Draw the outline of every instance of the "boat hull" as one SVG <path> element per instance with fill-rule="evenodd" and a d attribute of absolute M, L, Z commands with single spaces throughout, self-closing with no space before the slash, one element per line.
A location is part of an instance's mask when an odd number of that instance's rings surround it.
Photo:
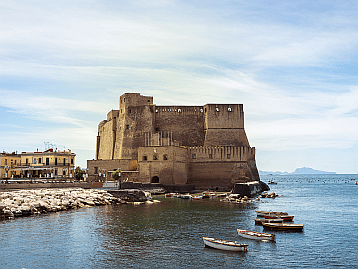
<path fill-rule="evenodd" d="M 217 239 L 205 237 L 203 237 L 204 246 L 222 250 L 233 251 L 246 252 L 247 250 L 247 244 L 238 244 L 237 242 L 224 240 Z"/>
<path fill-rule="evenodd" d="M 264 218 L 267 219 L 283 219 L 285 221 L 293 221 L 294 216 L 284 215 L 280 215 L 270 214 L 266 215 L 265 213 Z"/>
<path fill-rule="evenodd" d="M 283 223 L 284 220 L 280 218 L 281 219 L 265 219 L 259 218 L 261 219 L 255 219 L 255 224 L 262 225 L 262 222 L 269 223 Z"/>
<path fill-rule="evenodd" d="M 244 238 L 256 240 L 267 241 L 271 241 L 275 242 L 275 235 L 273 234 L 265 233 L 261 233 L 250 231 L 237 229 L 239 236 L 240 236 Z"/>
<path fill-rule="evenodd" d="M 264 228 L 272 229 L 277 230 L 295 231 L 302 231 L 304 228 L 304 224 L 293 224 L 275 223 L 267 223 L 263 222 L 262 224 Z"/>

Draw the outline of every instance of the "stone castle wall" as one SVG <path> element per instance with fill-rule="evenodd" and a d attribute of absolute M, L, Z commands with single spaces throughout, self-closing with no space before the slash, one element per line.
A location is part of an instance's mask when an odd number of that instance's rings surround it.
<path fill-rule="evenodd" d="M 159 177 L 159 183 L 166 184 L 183 184 L 188 183 L 200 186 L 231 186 L 233 182 L 259 180 L 255 159 L 255 148 L 251 148 L 244 128 L 244 119 L 243 104 L 209 104 L 202 106 L 157 106 L 153 104 L 153 97 L 143 96 L 136 93 L 126 93 L 120 97 L 120 105 L 119 110 L 113 110 L 108 113 L 107 120 L 102 121 L 98 127 L 97 148 L 96 157 L 97 161 L 114 160 L 134 160 L 138 161 L 139 180 L 144 183 L 155 182 Z M 162 159 L 165 154 L 166 160 Z M 157 159 L 152 158 L 157 155 Z"/>

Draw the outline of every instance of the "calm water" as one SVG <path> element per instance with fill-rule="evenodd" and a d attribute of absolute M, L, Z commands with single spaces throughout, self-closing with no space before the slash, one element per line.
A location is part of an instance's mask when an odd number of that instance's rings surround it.
<path fill-rule="evenodd" d="M 278 185 L 270 185 L 271 190 L 282 196 L 275 199 L 264 199 L 260 202 L 246 206 L 220 202 L 215 199 L 195 201 L 158 197 L 163 203 L 141 206 L 119 205 L 90 208 L 11 220 L 0 221 L 0 268 L 220 268 L 358 268 L 358 185 L 353 185 L 358 179 L 358 175 L 312 176 L 270 176 L 262 177 L 262 181 L 275 180 Z M 258 242 L 239 238 L 236 232 L 236 227 L 262 232 L 263 228 L 254 224 L 255 210 L 263 210 L 286 211 L 295 216 L 295 223 L 305 223 L 304 232 L 276 232 L 276 243 Z M 247 253 L 234 253 L 204 248 L 201 236 L 209 236 L 223 239 L 234 240 L 249 244 Z"/>

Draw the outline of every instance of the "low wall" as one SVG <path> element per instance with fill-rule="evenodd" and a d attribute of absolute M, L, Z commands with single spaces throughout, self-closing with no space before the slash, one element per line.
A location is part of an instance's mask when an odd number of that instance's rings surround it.
<path fill-rule="evenodd" d="M 122 182 L 121 185 L 121 189 L 143 189 L 147 190 L 154 189 L 162 189 L 166 192 L 171 192 L 186 193 L 191 192 L 194 190 L 195 186 L 191 184 L 179 185 L 167 185 L 159 183 L 150 183 L 130 182 Z"/>
<path fill-rule="evenodd" d="M 0 185 L 0 190 L 22 189 L 28 189 L 47 188 L 75 188 L 77 187 L 87 189 L 89 188 L 89 183 L 85 182 L 80 182 L 74 183 L 68 182 L 65 182 L 61 183 L 6 183 L 8 184 L 2 183 Z"/>
<path fill-rule="evenodd" d="M 145 192 L 141 190 L 135 189 L 126 189 L 122 190 L 107 190 L 107 192 L 111 194 L 115 197 L 127 202 L 144 202 L 148 200 L 148 198 Z"/>

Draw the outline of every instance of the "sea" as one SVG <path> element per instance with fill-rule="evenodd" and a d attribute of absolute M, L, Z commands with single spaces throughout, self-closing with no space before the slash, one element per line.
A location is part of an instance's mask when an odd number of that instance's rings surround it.
<path fill-rule="evenodd" d="M 162 195 L 152 197 L 162 203 L 139 205 L 114 205 L 94 207 L 7 220 L 0 220 L 0 268 L 123 268 L 297 268 L 358 268 L 358 185 L 354 185 L 358 179 L 358 175 L 340 175 L 293 175 L 261 176 L 261 180 L 265 182 L 273 181 L 278 184 L 270 184 L 270 192 L 274 192 L 279 196 L 273 199 L 267 198 L 247 204 L 238 204 L 223 202 L 218 198 L 199 200 L 186 200 L 175 198 L 166 198 Z M 294 223 L 304 224 L 304 230 L 300 232 L 268 231 L 255 224 L 256 210 L 284 211 L 294 216 Z M 234 252 L 218 250 L 204 247 L 202 236 L 236 241 L 248 244 L 248 252 Z M 261 232 L 263 231 L 276 234 L 276 243 L 239 238 L 237 228 Z"/>

